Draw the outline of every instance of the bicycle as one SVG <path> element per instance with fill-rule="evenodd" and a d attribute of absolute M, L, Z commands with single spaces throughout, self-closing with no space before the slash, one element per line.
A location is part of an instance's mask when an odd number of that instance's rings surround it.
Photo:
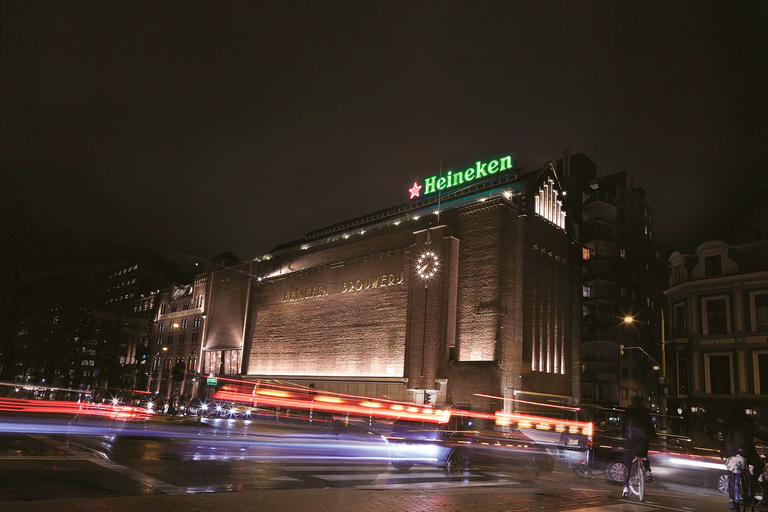
<path fill-rule="evenodd" d="M 642 456 L 636 456 L 631 463 L 629 470 L 629 475 L 628 486 L 630 491 L 634 494 L 638 496 L 640 501 L 644 501 L 645 493 L 645 486 L 647 477 L 645 464 L 646 458 Z"/>
<path fill-rule="evenodd" d="M 736 455 L 728 458 L 726 462 L 726 466 L 729 472 L 729 496 L 731 503 L 731 510 L 736 510 L 740 512 L 754 512 L 756 501 L 754 498 L 754 491 L 752 483 L 751 472 L 745 458 L 740 455 Z"/>

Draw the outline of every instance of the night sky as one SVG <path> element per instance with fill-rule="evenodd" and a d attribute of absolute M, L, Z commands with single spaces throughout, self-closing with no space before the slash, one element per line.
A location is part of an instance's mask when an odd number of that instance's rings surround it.
<path fill-rule="evenodd" d="M 228 249 L 242 259 L 263 255 L 276 245 L 302 237 L 306 232 L 408 201 L 407 190 L 416 179 L 512 153 L 517 167 L 533 170 L 562 156 L 564 147 L 597 161 L 599 175 L 628 171 L 656 211 L 656 239 L 663 250 L 686 249 L 749 194 L 766 186 L 768 138 L 768 1 L 739 2 L 409 1 L 79 2 L 3 0 L 0 75 L 0 198 L 38 202 L 51 208 L 60 218 L 132 239 L 208 258 Z"/>

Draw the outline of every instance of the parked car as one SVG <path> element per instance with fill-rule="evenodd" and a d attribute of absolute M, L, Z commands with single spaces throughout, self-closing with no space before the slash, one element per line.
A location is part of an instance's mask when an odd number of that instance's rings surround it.
<path fill-rule="evenodd" d="M 514 429 L 501 430 L 491 421 L 461 416 L 452 416 L 448 423 L 436 423 L 398 420 L 394 423 L 391 433 L 387 439 L 391 464 L 398 470 L 407 471 L 415 464 L 424 464 L 443 469 L 446 476 L 453 478 L 462 478 L 470 474 L 472 470 L 501 466 L 516 470 L 525 475 L 535 477 L 544 471 L 551 471 L 554 466 L 554 460 L 543 446 L 538 446 L 520 430 Z"/>

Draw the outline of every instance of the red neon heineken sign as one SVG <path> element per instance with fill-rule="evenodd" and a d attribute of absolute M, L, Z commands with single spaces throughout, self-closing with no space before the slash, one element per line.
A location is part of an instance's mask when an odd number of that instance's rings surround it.
<path fill-rule="evenodd" d="M 445 175 L 435 175 L 425 179 L 421 185 L 419 182 L 414 182 L 413 186 L 408 190 L 411 199 L 423 197 L 439 191 L 447 190 L 476 181 L 503 171 L 509 170 L 513 168 L 512 155 L 484 162 L 477 161 L 475 166 L 462 171 L 455 172 L 449 169 Z"/>

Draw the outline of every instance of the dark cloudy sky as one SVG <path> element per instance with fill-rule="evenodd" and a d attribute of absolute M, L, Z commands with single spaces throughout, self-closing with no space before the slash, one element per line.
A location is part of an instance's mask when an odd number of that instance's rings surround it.
<path fill-rule="evenodd" d="M 406 190 L 415 179 L 484 159 L 514 153 L 517 165 L 532 170 L 560 157 L 565 146 L 594 158 L 600 175 L 626 170 L 648 192 L 647 199 L 656 208 L 657 240 L 666 247 L 681 243 L 717 220 L 766 173 L 768 105 L 768 2 L 641 1 L 406 1 L 102 2 L 3 0 L 0 75 L 0 141 L 3 195 L 50 205 L 61 217 L 158 245 L 208 258 L 228 249 L 244 259 L 264 254 L 277 244 L 300 238 L 308 231 L 407 201 Z"/>

